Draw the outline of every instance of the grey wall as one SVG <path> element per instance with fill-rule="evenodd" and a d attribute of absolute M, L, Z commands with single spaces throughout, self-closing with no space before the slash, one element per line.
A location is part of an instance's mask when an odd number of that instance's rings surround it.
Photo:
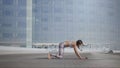
<path fill-rule="evenodd" d="M 26 0 L 0 0 L 0 44 L 4 45 L 2 44 L 4 43 L 25 43 L 26 37 Z"/>
<path fill-rule="evenodd" d="M 66 40 L 74 40 L 81 39 L 88 43 L 106 43 L 104 44 L 111 43 L 115 43 L 115 44 L 119 43 L 120 39 L 119 35 L 120 35 L 119 27 L 120 25 L 119 20 L 120 22 L 120 16 L 119 12 L 120 10 L 119 6 L 120 2 L 119 0 L 36 0 L 34 8 L 35 17 L 34 34 L 34 41 L 45 42 L 58 42 Z"/>
<path fill-rule="evenodd" d="M 120 22 L 119 24 L 120 18 L 120 13 L 119 15 L 120 10 L 119 5 L 120 7 L 120 0 L 33 0 L 33 42 L 60 42 L 66 40 L 74 40 L 81 39 L 86 43 L 93 44 L 97 44 L 105 46 L 105 45 L 109 45 L 113 48 L 115 47 L 116 49 L 119 48 L 120 34 Z M 25 42 L 26 38 L 26 0 L 0 0 L 0 42 L 12 41 L 16 42 L 18 41 Z"/>

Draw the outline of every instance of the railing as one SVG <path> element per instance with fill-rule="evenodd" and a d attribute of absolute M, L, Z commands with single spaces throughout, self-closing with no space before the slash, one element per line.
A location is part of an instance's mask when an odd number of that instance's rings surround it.
<path fill-rule="evenodd" d="M 116 44 L 114 44 L 88 44 L 84 46 L 80 46 L 79 50 L 80 48 L 80 51 L 105 51 L 103 52 L 111 50 L 116 50 L 117 48 L 120 49 L 116 46 L 118 45 L 114 46 L 112 46 Z M 51 50 L 58 50 L 58 45 L 54 44 L 48 45 L 43 44 L 45 45 L 36 45 L 38 46 L 33 45 L 35 49 L 36 48 L 43 48 Z"/>

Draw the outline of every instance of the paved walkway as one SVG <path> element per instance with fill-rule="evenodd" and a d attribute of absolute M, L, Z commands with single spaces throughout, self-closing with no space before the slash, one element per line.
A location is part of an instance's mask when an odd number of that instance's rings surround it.
<path fill-rule="evenodd" d="M 45 53 L 43 54 L 14 54 L 4 55 L 0 55 L 0 68 L 120 68 L 120 56 L 119 52 L 118 54 L 109 54 L 93 53 L 82 53 L 83 56 L 87 56 L 88 58 L 88 60 L 80 60 L 76 57 L 74 53 L 66 53 L 63 59 L 54 59 L 48 60 L 47 58 L 47 54 Z"/>

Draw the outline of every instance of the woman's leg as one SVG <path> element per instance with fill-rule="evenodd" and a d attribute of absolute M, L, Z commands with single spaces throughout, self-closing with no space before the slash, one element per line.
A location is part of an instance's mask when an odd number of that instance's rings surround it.
<path fill-rule="evenodd" d="M 55 54 L 48 53 L 48 59 L 51 59 L 51 57 L 59 58 L 63 58 L 64 50 L 64 43 L 60 43 L 59 45 L 59 49 L 58 54 L 55 55 Z"/>
<path fill-rule="evenodd" d="M 60 43 L 59 46 L 59 54 L 56 56 L 59 58 L 63 58 L 64 52 L 64 43 Z"/>

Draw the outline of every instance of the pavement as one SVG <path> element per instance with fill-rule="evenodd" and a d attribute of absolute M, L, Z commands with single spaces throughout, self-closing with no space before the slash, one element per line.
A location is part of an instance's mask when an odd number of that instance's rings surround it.
<path fill-rule="evenodd" d="M 28 48 L 16 47 L 12 47 L 4 46 L 0 46 L 0 55 L 13 54 L 29 54 L 42 53 L 48 53 L 48 50 L 47 49 L 43 49 L 33 48 Z"/>
<path fill-rule="evenodd" d="M 82 56 L 86 56 L 89 58 L 86 60 L 79 60 L 75 54 L 73 53 L 66 53 L 64 54 L 64 58 L 62 59 L 54 59 L 56 58 L 49 60 L 47 58 L 47 53 L 44 53 L 40 54 L 42 53 L 34 54 L 36 53 L 30 54 L 10 54 L 0 55 L 0 68 L 120 68 L 120 53 L 114 54 L 109 54 L 97 53 L 93 52 L 95 53 L 81 53 Z"/>

